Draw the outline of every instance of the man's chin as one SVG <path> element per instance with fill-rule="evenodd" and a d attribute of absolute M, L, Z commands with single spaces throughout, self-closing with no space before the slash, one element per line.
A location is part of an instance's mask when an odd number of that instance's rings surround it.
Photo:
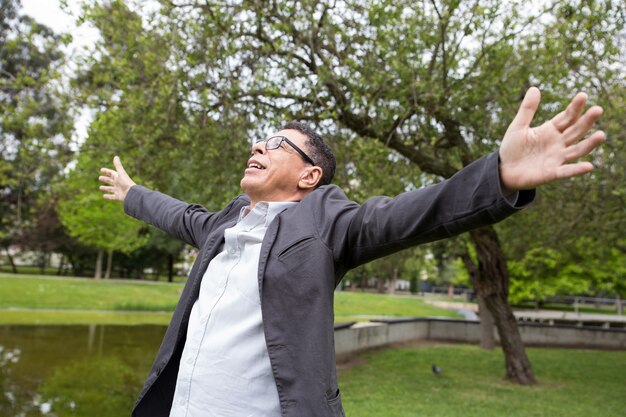
<path fill-rule="evenodd" d="M 240 182 L 240 186 L 244 193 L 249 195 L 250 191 L 254 189 L 254 179 L 253 179 L 248 176 L 244 176 L 241 180 Z"/>

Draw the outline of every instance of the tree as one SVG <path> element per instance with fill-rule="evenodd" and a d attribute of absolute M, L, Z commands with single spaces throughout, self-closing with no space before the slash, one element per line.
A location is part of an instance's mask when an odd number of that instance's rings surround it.
<path fill-rule="evenodd" d="M 0 7 L 0 152 L 2 156 L 0 162 L 0 240 L 5 251 L 11 245 L 30 246 L 33 242 L 28 238 L 35 225 L 37 206 L 45 206 L 45 201 L 52 179 L 63 170 L 71 155 L 69 145 L 72 128 L 72 118 L 67 103 L 60 92 L 60 77 L 59 70 L 65 59 L 59 47 L 70 39 L 66 36 L 55 35 L 49 28 L 34 21 L 30 17 L 18 14 L 20 6 L 19 0 L 3 1 Z"/>
<path fill-rule="evenodd" d="M 108 166 L 114 154 L 121 155 L 129 172 L 144 185 L 152 187 L 181 199 L 199 202 L 212 210 L 222 206 L 237 192 L 239 179 L 231 173 L 244 168 L 242 156 L 249 152 L 250 140 L 247 135 L 247 124 L 244 117 L 229 122 L 226 105 L 220 105 L 222 114 L 218 120 L 205 112 L 206 95 L 190 95 L 187 91 L 188 77 L 181 75 L 187 67 L 187 61 L 195 62 L 195 57 L 182 55 L 183 51 L 176 49 L 178 38 L 177 32 L 159 19 L 159 14 L 147 14 L 143 16 L 120 1 L 106 1 L 85 5 L 83 18 L 90 21 L 100 31 L 102 39 L 93 46 L 88 58 L 78 63 L 78 72 L 72 83 L 75 88 L 75 105 L 92 108 L 96 116 L 81 151 L 91 155 L 108 156 L 100 160 L 101 166 Z M 151 240 L 142 240 L 149 250 L 166 256 L 169 281 L 173 279 L 174 263 L 183 247 L 178 241 L 151 231 Z M 97 168 L 89 174 L 97 176 Z M 153 260 L 159 264 L 163 258 Z M 97 194 L 97 187 L 91 190 Z"/>
<path fill-rule="evenodd" d="M 595 59 L 599 68 L 615 59 L 615 51 L 611 46 L 623 6 L 612 2 L 550 4 L 530 10 L 521 2 L 482 1 L 478 2 L 424 1 L 417 7 L 409 1 L 297 1 L 276 2 L 239 1 L 222 4 L 163 3 L 163 14 L 175 22 L 184 34 L 190 54 L 200 54 L 210 38 L 212 48 L 203 54 L 219 54 L 220 71 L 202 72 L 204 61 L 188 71 L 206 74 L 194 92 L 201 97 L 206 89 L 218 90 L 214 104 L 235 99 L 246 112 L 262 119 L 298 118 L 312 120 L 326 135 L 351 145 L 360 140 L 384 145 L 395 159 L 438 177 L 449 177 L 461 167 L 496 147 L 524 91 L 533 83 L 544 89 L 544 108 L 550 109 L 561 103 L 555 97 L 569 96 L 573 86 L 588 85 L 590 74 L 585 73 L 587 60 Z M 532 370 L 523 348 L 515 320 L 507 301 L 509 277 L 505 259 L 495 228 L 488 227 L 469 233 L 476 257 L 470 257 L 474 286 L 495 318 L 505 354 L 507 377 L 522 384 L 535 382 Z M 589 52 L 577 42 L 592 42 L 600 52 Z M 404 178 L 407 184 L 420 177 L 417 169 L 412 178 Z M 193 25 L 186 17 L 194 15 Z M 596 25 L 598 21 L 613 23 Z"/>
<path fill-rule="evenodd" d="M 61 197 L 58 208 L 61 221 L 71 235 L 77 239 L 83 244 L 98 249 L 98 256 L 95 269 L 95 279 L 101 279 L 103 255 L 106 251 L 108 257 L 105 278 L 110 278 L 112 264 L 112 255 L 114 251 L 129 253 L 147 242 L 147 237 L 141 234 L 142 223 L 125 215 L 121 206 L 110 204 L 102 198 L 98 190 L 98 178 L 93 174 L 98 172 L 98 167 L 104 165 L 104 158 L 95 158 L 89 154 L 81 154 L 76 167 L 60 185 L 58 192 Z M 96 122 L 96 127 L 92 127 L 92 133 L 99 126 Z"/>
<path fill-rule="evenodd" d="M 243 172 L 244 160 L 240 156 L 248 154 L 251 141 L 248 132 L 249 124 L 244 117 L 229 119 L 227 103 L 219 104 L 219 116 L 207 112 L 208 98 L 212 93 L 210 89 L 197 94 L 187 89 L 193 78 L 201 79 L 203 74 L 189 72 L 189 66 L 200 58 L 183 50 L 177 29 L 154 13 L 143 16 L 118 0 L 93 3 L 85 7 L 83 18 L 89 21 L 100 31 L 102 39 L 94 45 L 89 57 L 80 63 L 73 84 L 76 88 L 76 105 L 85 105 L 97 112 L 97 122 L 104 127 L 83 146 L 83 150 L 109 156 L 109 162 L 116 153 L 122 156 L 128 171 L 145 180 L 143 184 L 188 201 L 197 201 L 212 209 L 221 208 L 239 189 L 239 179 L 231 172 Z"/>
<path fill-rule="evenodd" d="M 407 263 L 411 264 L 410 260 L 415 258 L 417 254 L 415 250 L 407 249 L 382 258 L 380 258 L 368 264 L 373 272 L 373 276 L 377 279 L 377 289 L 379 293 L 385 293 L 385 282 L 387 282 L 387 293 L 391 295 L 395 294 L 398 277 L 406 270 Z"/>

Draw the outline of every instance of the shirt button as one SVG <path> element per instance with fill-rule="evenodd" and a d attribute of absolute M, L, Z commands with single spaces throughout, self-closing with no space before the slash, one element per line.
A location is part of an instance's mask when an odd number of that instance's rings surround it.
<path fill-rule="evenodd" d="M 187 361 L 187 364 L 191 364 L 189 365 L 193 364 L 193 358 L 189 358 Z"/>
<path fill-rule="evenodd" d="M 179 403 L 181 406 L 184 406 L 186 402 L 184 399 L 181 399 Z"/>

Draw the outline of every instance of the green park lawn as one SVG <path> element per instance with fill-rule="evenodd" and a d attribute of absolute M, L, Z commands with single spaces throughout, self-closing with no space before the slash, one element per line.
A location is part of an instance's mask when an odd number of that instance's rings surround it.
<path fill-rule="evenodd" d="M 539 383 L 533 386 L 518 386 L 503 380 L 503 360 L 501 350 L 486 351 L 469 345 L 426 345 L 422 348 L 417 347 L 380 350 L 358 355 L 355 366 L 340 373 L 339 379 L 346 415 L 357 417 L 404 417 L 425 416 L 448 417 L 559 417 L 623 416 L 626 409 L 626 351 L 614 352 L 583 350 L 526 348 Z M 433 375 L 431 365 L 436 364 L 444 370 L 440 376 Z"/>
<path fill-rule="evenodd" d="M 95 323 L 118 324 L 167 324 L 175 307 L 184 285 L 159 282 L 122 280 L 104 280 L 96 281 L 92 279 L 43 276 L 0 274 L 0 324 L 82 324 Z M 390 296 L 378 294 L 338 292 L 335 297 L 336 321 L 356 321 L 378 316 L 409 317 L 441 316 L 458 317 L 456 313 L 428 305 L 421 298 L 406 296 Z"/>

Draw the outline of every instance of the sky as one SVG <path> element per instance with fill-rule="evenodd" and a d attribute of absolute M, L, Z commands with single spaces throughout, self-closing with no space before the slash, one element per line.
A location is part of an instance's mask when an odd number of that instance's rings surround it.
<path fill-rule="evenodd" d="M 62 11 L 59 4 L 59 0 L 21 0 L 23 13 L 34 17 L 38 22 L 43 23 L 52 28 L 57 32 L 70 30 L 75 26 L 73 23 L 73 19 Z"/>
<path fill-rule="evenodd" d="M 77 27 L 75 23 L 75 17 L 66 13 L 61 9 L 59 0 L 21 0 L 22 6 L 22 13 L 30 16 L 40 23 L 44 24 L 59 33 L 63 32 L 67 33 L 71 33 L 73 38 L 72 42 L 68 47 L 63 49 L 68 56 L 74 56 L 79 55 L 84 47 L 93 44 L 98 39 L 99 35 L 96 29 L 85 24 Z M 83 142 L 87 135 L 87 129 L 92 119 L 91 114 L 87 109 L 83 109 L 79 114 L 75 124 L 75 135 L 74 139 L 79 143 Z M 79 0 L 67 0 L 69 8 L 74 13 L 78 13 L 80 4 Z M 67 71 L 72 72 L 71 66 Z"/>
<path fill-rule="evenodd" d="M 67 32 L 71 33 L 73 37 L 73 41 L 69 48 L 72 53 L 78 48 L 96 41 L 99 35 L 96 30 L 84 24 L 78 27 L 76 26 L 74 17 L 67 14 L 61 9 L 59 0 L 21 0 L 22 6 L 22 13 L 33 17 L 35 20 L 48 26 L 57 32 Z M 78 13 L 80 4 L 79 0 L 68 0 L 67 2 L 70 9 L 74 13 Z"/>

